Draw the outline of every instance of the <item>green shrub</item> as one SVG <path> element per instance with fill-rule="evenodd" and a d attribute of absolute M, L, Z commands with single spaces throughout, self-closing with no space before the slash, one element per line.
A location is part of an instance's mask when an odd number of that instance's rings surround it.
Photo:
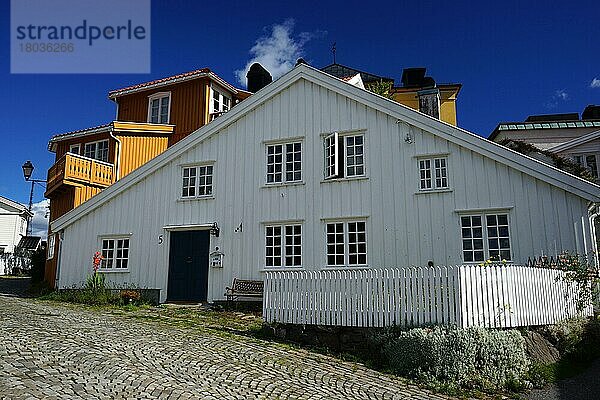
<path fill-rule="evenodd" d="M 542 329 L 542 333 L 559 351 L 562 358 L 576 358 L 582 361 L 590 360 L 596 357 L 600 356 L 600 321 L 598 317 L 594 318 L 575 317 L 562 321 L 557 324 L 548 326 Z"/>
<path fill-rule="evenodd" d="M 481 328 L 469 328 L 465 329 L 444 327 L 435 327 L 431 328 L 417 328 L 406 331 L 391 329 L 373 339 L 381 350 L 381 359 L 398 374 L 450 386 L 488 390 L 512 389 L 521 385 L 529 366 L 529 361 L 526 354 L 524 338 L 516 331 L 489 330 Z"/>

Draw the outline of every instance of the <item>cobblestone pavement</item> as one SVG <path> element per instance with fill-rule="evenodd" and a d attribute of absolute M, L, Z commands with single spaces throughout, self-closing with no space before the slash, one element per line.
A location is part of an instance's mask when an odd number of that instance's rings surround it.
<path fill-rule="evenodd" d="M 28 295 L 31 278 L 27 277 L 6 277 L 0 276 L 0 295 L 8 296 L 23 297 L 27 297 Z"/>
<path fill-rule="evenodd" d="M 0 399 L 116 399 L 377 399 L 440 399 L 445 398 L 406 384 L 403 380 L 370 370 L 360 365 L 247 337 L 216 331 L 170 326 L 156 322 L 108 313 L 24 299 L 0 296 Z"/>

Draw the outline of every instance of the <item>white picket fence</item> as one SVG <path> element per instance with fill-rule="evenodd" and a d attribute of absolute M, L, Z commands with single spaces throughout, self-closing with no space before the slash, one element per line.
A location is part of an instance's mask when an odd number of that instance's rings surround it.
<path fill-rule="evenodd" d="M 576 304 L 578 293 L 577 287 L 562 280 L 563 271 L 512 265 L 495 265 L 483 267 L 476 265 L 343 270 L 299 271 L 266 271 L 263 305 L 263 316 L 266 321 L 297 324 L 369 327 L 398 326 L 418 326 L 426 324 L 456 325 L 462 327 L 476 326 L 489 327 L 514 327 L 550 324 L 577 315 Z M 592 315 L 593 309 L 591 304 L 584 309 L 583 315 Z"/>

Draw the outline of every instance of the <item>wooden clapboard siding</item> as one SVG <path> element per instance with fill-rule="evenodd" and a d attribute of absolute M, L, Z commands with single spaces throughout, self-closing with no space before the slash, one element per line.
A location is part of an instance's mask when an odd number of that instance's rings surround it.
<path fill-rule="evenodd" d="M 137 136 L 127 135 L 115 135 L 120 140 L 122 148 L 120 157 L 119 176 L 119 180 L 137 168 L 163 152 L 168 147 L 168 136 L 136 135 Z"/>
<path fill-rule="evenodd" d="M 83 155 L 85 143 L 89 143 L 104 140 L 109 140 L 108 162 L 114 165 L 115 161 L 115 151 L 116 143 L 114 139 L 110 137 L 109 132 L 101 133 L 62 141 L 57 143 L 56 154 L 55 160 L 57 161 L 68 152 L 71 145 L 76 144 L 81 145 L 81 155 Z"/>
<path fill-rule="evenodd" d="M 169 146 L 177 142 L 206 123 L 208 105 L 206 101 L 207 86 L 209 83 L 208 79 L 201 78 L 188 81 L 166 87 L 139 92 L 117 98 L 118 108 L 118 114 L 117 119 L 121 121 L 142 122 L 147 122 L 148 118 L 148 97 L 153 94 L 160 92 L 171 92 L 171 102 L 170 119 L 169 124 L 175 125 L 174 133 L 169 137 Z"/>
<path fill-rule="evenodd" d="M 364 218 L 367 222 L 368 263 L 373 268 L 426 264 L 430 260 L 437 264 L 450 265 L 462 262 L 459 216 L 456 210 L 506 208 L 510 218 L 513 262 L 524 263 L 530 255 L 565 250 L 584 252 L 588 247 L 581 237 L 589 232 L 587 200 L 575 194 L 440 137 L 435 131 L 429 131 L 352 99 L 309 80 L 301 78 L 249 112 L 200 142 L 192 143 L 180 154 L 159 168 L 149 171 L 132 186 L 114 192 L 115 196 L 65 227 L 60 280 L 60 287 L 69 286 L 85 279 L 85 271 L 79 268 L 99 246 L 99 235 L 130 234 L 131 255 L 129 273 L 111 273 L 108 278 L 115 284 L 134 283 L 142 287 L 161 288 L 161 300 L 165 301 L 168 270 L 169 232 L 164 226 L 218 223 L 222 233 L 218 238 L 211 236 L 210 251 L 218 247 L 225 254 L 223 268 L 209 270 L 209 300 L 223 299 L 224 288 L 235 278 L 263 279 L 264 275 L 264 223 L 293 220 L 302 222 L 302 263 L 306 270 L 321 270 L 325 263 L 325 218 Z M 323 132 L 362 130 L 365 136 L 366 178 L 336 182 L 323 182 Z M 301 138 L 303 150 L 303 185 L 265 187 L 265 141 L 286 139 Z M 447 152 L 451 191 L 423 194 L 418 192 L 417 155 Z M 214 160 L 214 199 L 181 201 L 181 165 Z M 159 234 L 164 237 L 161 245 L 158 241 Z M 413 143 L 404 141 L 408 134 Z M 242 223 L 243 232 L 236 231 Z"/>

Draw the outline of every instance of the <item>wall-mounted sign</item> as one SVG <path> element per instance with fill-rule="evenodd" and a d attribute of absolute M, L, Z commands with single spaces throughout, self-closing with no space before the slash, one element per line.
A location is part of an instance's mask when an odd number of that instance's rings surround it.
<path fill-rule="evenodd" d="M 223 266 L 222 262 L 223 260 L 224 253 L 221 252 L 217 250 L 209 254 L 209 263 L 210 267 L 215 268 L 222 268 Z"/>

